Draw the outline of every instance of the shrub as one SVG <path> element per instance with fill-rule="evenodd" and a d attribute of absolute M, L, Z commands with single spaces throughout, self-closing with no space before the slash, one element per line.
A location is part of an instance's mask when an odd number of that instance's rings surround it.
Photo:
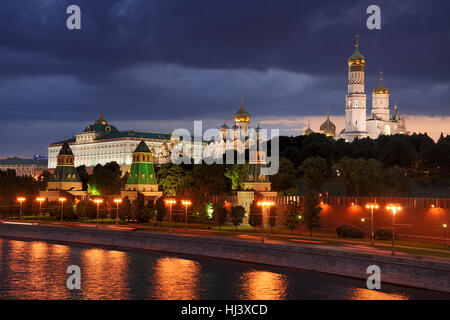
<path fill-rule="evenodd" d="M 381 229 L 376 229 L 374 232 L 374 238 L 378 240 L 391 240 L 392 238 L 392 230 L 387 228 L 379 228 Z"/>
<path fill-rule="evenodd" d="M 363 231 L 356 227 L 349 225 L 340 225 L 336 230 L 338 236 L 346 238 L 362 238 L 363 236 Z"/>

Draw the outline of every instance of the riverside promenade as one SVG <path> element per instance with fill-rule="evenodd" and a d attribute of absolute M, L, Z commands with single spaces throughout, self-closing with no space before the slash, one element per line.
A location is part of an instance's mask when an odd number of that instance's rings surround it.
<path fill-rule="evenodd" d="M 179 254 L 183 254 L 231 260 L 314 271 L 362 279 L 368 279 L 367 268 L 372 265 L 380 266 L 382 283 L 390 283 L 450 293 L 450 259 L 401 253 L 396 256 L 391 256 L 389 251 L 377 250 L 365 247 L 354 246 L 350 247 L 342 246 L 338 247 L 324 244 L 318 246 L 312 241 L 287 242 L 276 240 L 267 240 L 262 244 L 256 236 L 224 237 L 198 232 L 171 233 L 139 230 L 118 226 L 112 226 L 98 229 L 93 226 L 41 225 L 34 223 L 22 223 L 8 222 L 0 224 L 0 237 L 20 239 L 51 241 L 142 250 L 147 250 Z"/>

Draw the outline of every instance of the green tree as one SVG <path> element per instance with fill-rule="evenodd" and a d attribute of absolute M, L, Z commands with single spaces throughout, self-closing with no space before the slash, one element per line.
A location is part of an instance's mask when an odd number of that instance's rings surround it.
<path fill-rule="evenodd" d="M 221 230 L 221 226 L 226 222 L 227 216 L 227 211 L 223 205 L 222 204 L 218 204 L 215 209 L 213 219 L 214 217 L 215 223 L 219 226 L 219 230 Z"/>
<path fill-rule="evenodd" d="M 298 227 L 299 223 L 301 222 L 300 215 L 301 208 L 298 202 L 290 200 L 287 205 L 286 212 L 285 210 L 284 217 L 284 221 L 286 226 L 290 229 L 292 235 L 294 230 Z"/>
<path fill-rule="evenodd" d="M 250 207 L 250 211 L 249 215 L 248 220 L 249 225 L 253 227 L 255 231 L 256 226 L 261 226 L 262 222 L 262 208 L 256 205 L 258 200 L 255 199 L 251 204 Z"/>
<path fill-rule="evenodd" d="M 300 166 L 299 166 L 298 170 L 302 175 L 302 179 L 308 187 L 309 192 L 317 193 L 321 192 L 327 171 L 327 164 L 326 160 L 318 156 L 319 157 L 310 157 L 304 160 Z"/>
<path fill-rule="evenodd" d="M 95 166 L 91 175 L 89 178 L 88 187 L 88 192 L 89 190 L 94 194 L 95 194 L 94 190 L 96 190 L 102 195 L 110 195 L 119 194 L 122 188 L 123 184 L 121 177 L 121 173 L 120 166 L 115 162 L 109 162 L 103 166 L 99 164 Z"/>
<path fill-rule="evenodd" d="M 303 222 L 310 231 L 310 236 L 312 236 L 312 232 L 313 228 L 319 228 L 320 226 L 320 215 L 319 215 L 322 209 L 319 205 L 319 202 L 317 197 L 313 194 L 310 194 L 305 197 L 305 202 L 302 217 Z"/>
<path fill-rule="evenodd" d="M 159 168 L 156 173 L 159 185 L 161 186 L 164 193 L 164 195 L 173 196 L 177 195 L 181 188 L 184 182 L 186 174 L 186 170 L 180 165 L 172 164 L 167 164 Z"/>
<path fill-rule="evenodd" d="M 156 213 L 156 220 L 159 222 L 160 226 L 162 222 L 167 213 L 167 208 L 164 201 L 163 197 L 160 197 L 156 200 L 154 208 Z"/>
<path fill-rule="evenodd" d="M 226 169 L 224 175 L 231 180 L 232 184 L 232 190 L 235 190 L 242 189 L 243 185 L 244 180 L 245 181 L 248 171 L 248 164 L 234 164 L 226 167 Z"/>
<path fill-rule="evenodd" d="M 86 167 L 85 165 L 81 165 L 81 166 L 76 167 L 76 169 L 81 180 L 83 185 L 83 190 L 87 190 L 88 188 L 88 184 L 90 176 L 89 175 L 86 169 Z"/>
<path fill-rule="evenodd" d="M 276 191 L 282 191 L 291 189 L 295 187 L 296 177 L 296 171 L 293 163 L 289 159 L 282 157 L 280 160 L 279 170 L 275 175 L 271 176 L 272 189 Z"/>
<path fill-rule="evenodd" d="M 128 221 L 131 218 L 132 204 L 128 196 L 126 196 L 122 199 L 122 202 L 119 206 L 119 218 L 122 220 Z"/>
<path fill-rule="evenodd" d="M 231 209 L 230 216 L 231 220 L 237 231 L 238 226 L 243 223 L 243 219 L 245 216 L 245 209 L 241 206 L 233 206 Z"/>

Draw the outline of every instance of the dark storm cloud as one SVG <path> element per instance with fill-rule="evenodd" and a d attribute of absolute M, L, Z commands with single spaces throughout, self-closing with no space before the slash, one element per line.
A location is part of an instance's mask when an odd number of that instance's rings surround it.
<path fill-rule="evenodd" d="M 392 95 L 407 114 L 449 115 L 450 41 L 449 2 L 408 0 L 398 1 L 360 1 L 216 0 L 83 0 L 32 0 L 4 1 L 0 2 L 0 123 L 24 120 L 91 121 L 101 110 L 112 120 L 155 119 L 192 119 L 230 117 L 238 107 L 241 93 L 245 95 L 249 110 L 253 115 L 282 117 L 325 113 L 328 106 L 333 114 L 343 114 L 346 85 L 346 59 L 353 53 L 354 33 L 361 33 L 361 52 L 367 57 L 366 92 L 377 85 L 377 71 L 383 69 L 385 73 L 385 84 L 391 89 Z M 369 4 L 379 4 L 382 11 L 382 31 L 370 31 L 365 27 L 366 9 Z M 69 4 L 78 4 L 82 11 L 82 31 L 70 31 L 65 28 L 66 9 Z"/>

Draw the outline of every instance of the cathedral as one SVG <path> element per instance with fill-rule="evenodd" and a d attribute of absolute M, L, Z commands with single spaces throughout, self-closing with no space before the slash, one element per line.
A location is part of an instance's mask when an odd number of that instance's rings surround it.
<path fill-rule="evenodd" d="M 359 42 L 357 35 L 354 54 L 348 60 L 348 78 L 345 111 L 345 127 L 337 136 L 336 131 L 336 126 L 330 120 L 329 113 L 326 121 L 320 126 L 320 132 L 337 139 L 342 138 L 349 142 L 353 141 L 356 138 L 363 138 L 368 137 L 375 139 L 380 135 L 403 134 L 408 134 L 406 129 L 405 118 L 399 115 L 397 104 L 395 101 L 393 113 L 391 113 L 389 98 L 389 90 L 383 85 L 383 72 L 380 71 L 379 80 L 379 84 L 372 92 L 372 103 L 370 115 L 367 115 L 365 85 L 365 58 L 359 51 Z M 308 128 L 302 134 L 307 135 L 313 132 L 308 124 Z"/>
<path fill-rule="evenodd" d="M 256 139 L 260 138 L 261 129 L 259 125 L 254 130 L 254 135 L 251 134 L 250 123 L 251 118 L 249 113 L 246 111 L 243 98 L 242 96 L 240 107 L 234 116 L 234 124 L 230 130 L 225 120 L 223 125 L 220 128 L 220 133 L 218 137 L 212 139 L 210 143 L 205 146 L 204 153 L 205 157 L 214 157 L 212 158 L 222 157 L 225 152 L 229 150 L 234 150 L 240 153 L 244 152 L 256 143 Z"/>

